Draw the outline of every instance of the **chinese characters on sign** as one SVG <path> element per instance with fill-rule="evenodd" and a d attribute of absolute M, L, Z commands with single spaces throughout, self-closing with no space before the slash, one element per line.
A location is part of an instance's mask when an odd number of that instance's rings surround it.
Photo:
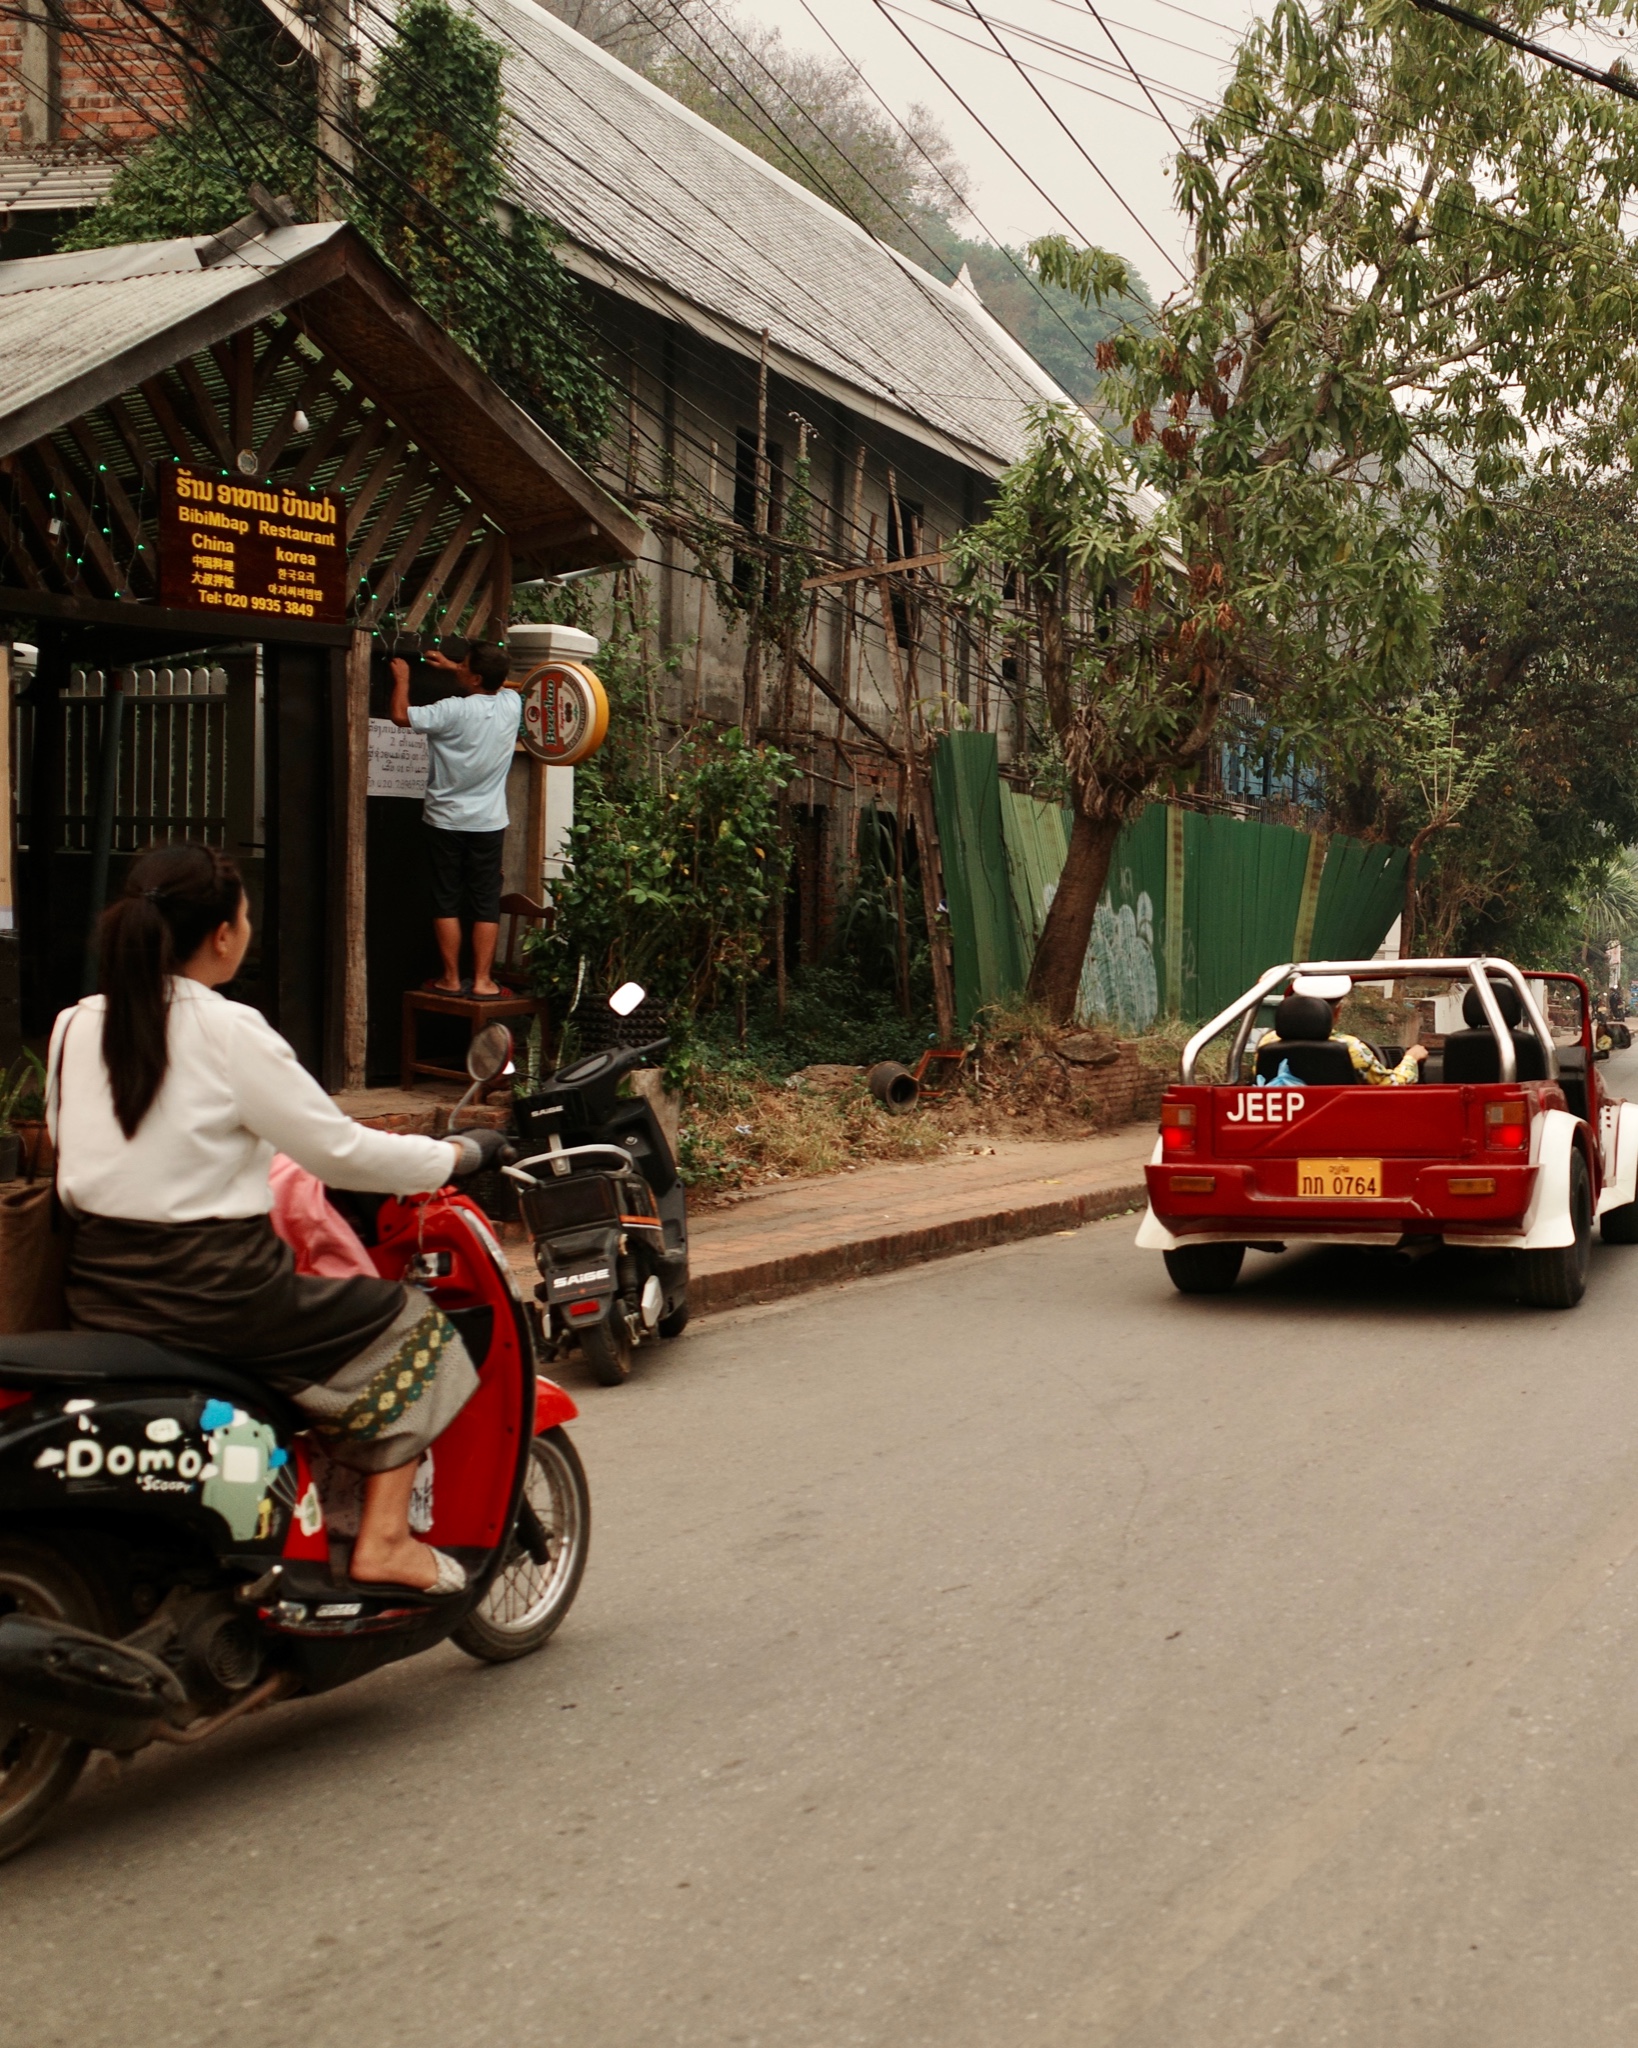
<path fill-rule="evenodd" d="M 261 484 L 207 477 L 180 466 L 161 474 L 159 530 L 161 603 L 189 610 L 222 608 L 280 618 L 340 623 L 346 619 L 346 561 L 344 504 L 337 493 L 292 491 L 272 483 Z"/>

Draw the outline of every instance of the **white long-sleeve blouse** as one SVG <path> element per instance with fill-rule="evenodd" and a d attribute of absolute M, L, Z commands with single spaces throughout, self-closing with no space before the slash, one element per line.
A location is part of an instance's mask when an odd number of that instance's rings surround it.
<path fill-rule="evenodd" d="M 170 982 L 167 1072 L 157 1097 L 133 1138 L 127 1138 L 116 1119 L 101 1044 L 104 997 L 90 996 L 58 1017 L 51 1040 L 47 1113 L 58 1160 L 58 1191 L 74 1212 L 131 1220 L 183 1223 L 257 1215 L 271 1209 L 269 1162 L 279 1150 L 332 1186 L 399 1195 L 431 1191 L 449 1179 L 457 1149 L 443 1140 L 375 1131 L 348 1117 L 299 1063 L 292 1048 L 259 1013 L 183 976 Z"/>

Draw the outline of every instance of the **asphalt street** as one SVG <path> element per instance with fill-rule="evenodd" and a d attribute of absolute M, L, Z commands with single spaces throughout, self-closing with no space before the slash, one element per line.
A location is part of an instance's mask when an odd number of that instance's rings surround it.
<path fill-rule="evenodd" d="M 575 1613 L 542 1656 L 494 1671 L 447 1650 L 325 1699 L 282 1707 L 202 1748 L 104 1768 L 1 1880 L 4 2048 L 291 2042 L 309 2048 L 975 2048 L 1263 2048 L 1632 2048 L 1638 2029 L 1638 1248 L 1596 1248 L 1587 1301 L 1568 1315 L 1515 1307 L 1483 1262 L 1343 1254 L 1253 1258 L 1231 1298 L 1178 1298 L 1125 1219 L 709 1321 L 612 1392 L 574 1383 L 594 1501 L 593 1556 Z"/>

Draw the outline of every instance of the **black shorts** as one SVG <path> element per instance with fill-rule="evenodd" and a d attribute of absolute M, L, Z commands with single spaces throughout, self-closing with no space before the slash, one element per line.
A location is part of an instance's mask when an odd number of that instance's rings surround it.
<path fill-rule="evenodd" d="M 457 918 L 469 922 L 499 923 L 505 828 L 488 831 L 458 831 L 424 825 L 433 917 L 440 919 Z"/>

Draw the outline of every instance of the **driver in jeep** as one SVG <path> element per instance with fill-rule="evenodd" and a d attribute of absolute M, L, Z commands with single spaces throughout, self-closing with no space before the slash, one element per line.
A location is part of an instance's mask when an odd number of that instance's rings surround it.
<path fill-rule="evenodd" d="M 1427 1048 L 1418 1043 L 1409 1047 L 1395 1067 L 1389 1068 L 1363 1040 L 1336 1029 L 1337 1012 L 1352 990 L 1352 980 L 1346 975 L 1298 975 L 1288 994 L 1276 1008 L 1273 1028 L 1260 1036 L 1256 1050 L 1277 1042 L 1330 1040 L 1344 1046 L 1360 1079 L 1377 1086 L 1401 1086 L 1414 1084 L 1420 1063 L 1427 1057 Z"/>

